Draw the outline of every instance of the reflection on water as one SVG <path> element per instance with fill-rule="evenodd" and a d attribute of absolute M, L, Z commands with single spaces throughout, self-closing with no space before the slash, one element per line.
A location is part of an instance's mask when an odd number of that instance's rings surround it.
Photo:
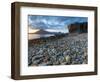
<path fill-rule="evenodd" d="M 39 38 L 44 37 L 54 36 L 54 34 L 28 34 L 28 39 L 30 40 Z"/>

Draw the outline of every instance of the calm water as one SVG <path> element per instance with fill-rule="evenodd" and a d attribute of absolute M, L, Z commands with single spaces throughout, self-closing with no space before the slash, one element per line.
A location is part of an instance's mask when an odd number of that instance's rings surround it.
<path fill-rule="evenodd" d="M 29 34 L 28 37 L 29 40 L 33 39 L 42 38 L 40 37 L 45 37 L 54 36 L 54 34 Z"/>

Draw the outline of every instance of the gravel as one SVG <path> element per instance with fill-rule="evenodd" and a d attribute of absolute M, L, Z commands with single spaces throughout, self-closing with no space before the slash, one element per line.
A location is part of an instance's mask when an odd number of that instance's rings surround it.
<path fill-rule="evenodd" d="M 30 44 L 29 42 L 28 55 L 28 65 L 31 66 L 42 66 L 57 65 L 66 65 L 81 64 L 87 64 L 88 60 L 87 61 L 88 57 L 88 54 L 87 56 L 88 51 L 87 48 L 88 46 L 87 33 L 84 33 L 80 34 L 70 34 L 67 36 L 65 36 L 61 38 L 56 39 L 58 38 L 52 40 L 48 39 L 44 41 L 43 42 L 43 39 L 41 43 L 34 43 L 34 42 Z"/>

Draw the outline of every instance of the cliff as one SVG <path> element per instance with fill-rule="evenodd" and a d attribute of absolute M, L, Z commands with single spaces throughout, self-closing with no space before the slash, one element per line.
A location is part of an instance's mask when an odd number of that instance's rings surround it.
<path fill-rule="evenodd" d="M 75 23 L 71 24 L 68 26 L 69 32 L 70 33 L 87 33 L 88 31 L 88 26 L 87 22 L 82 22 L 84 23 Z"/>

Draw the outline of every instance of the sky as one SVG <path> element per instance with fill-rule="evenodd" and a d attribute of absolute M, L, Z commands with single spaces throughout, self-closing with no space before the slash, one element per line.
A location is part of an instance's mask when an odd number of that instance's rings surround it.
<path fill-rule="evenodd" d="M 81 23 L 82 22 L 87 22 L 88 20 L 88 18 L 86 17 L 76 17 L 62 16 L 52 16 L 38 15 L 28 15 L 28 24 L 29 28 L 34 29 L 44 29 L 48 31 L 55 32 L 64 32 L 64 33 L 68 32 L 68 28 L 67 28 L 69 24 L 77 22 Z"/>

